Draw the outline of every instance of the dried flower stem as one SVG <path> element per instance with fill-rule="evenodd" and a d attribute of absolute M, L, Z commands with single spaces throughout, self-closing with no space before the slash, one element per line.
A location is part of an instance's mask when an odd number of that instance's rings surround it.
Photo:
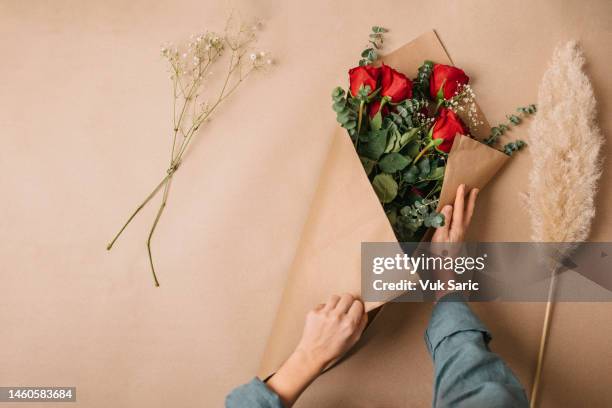
<path fill-rule="evenodd" d="M 130 216 L 106 248 L 110 250 L 126 228 L 140 211 L 163 189 L 162 199 L 146 241 L 148 255 L 155 286 L 159 286 L 153 260 L 151 245 L 157 226 L 166 207 L 171 183 L 175 173 L 180 166 L 188 148 L 204 122 L 208 120 L 224 100 L 225 101 L 254 70 L 260 70 L 273 62 L 269 59 L 264 59 L 266 52 L 252 53 L 248 62 L 245 56 L 256 37 L 255 32 L 259 24 L 248 26 L 241 24 L 237 28 L 233 28 L 233 20 L 230 16 L 223 36 L 208 32 L 201 35 L 192 37 L 193 41 L 181 50 L 177 47 L 164 47 L 161 54 L 170 62 L 173 93 L 173 130 L 169 166 L 164 177 L 152 191 Z M 211 74 L 208 70 L 216 63 L 222 60 L 222 56 L 228 48 L 230 52 L 229 61 L 222 87 L 211 105 L 204 103 L 198 104 L 199 94 L 208 90 L 207 82 Z M 188 128 L 186 122 L 192 120 Z M 179 134 L 183 136 L 179 143 Z"/>

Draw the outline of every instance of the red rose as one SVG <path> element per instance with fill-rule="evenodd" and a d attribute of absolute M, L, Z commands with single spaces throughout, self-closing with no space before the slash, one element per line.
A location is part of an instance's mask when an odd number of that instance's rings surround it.
<path fill-rule="evenodd" d="M 380 109 L 381 104 L 381 100 L 375 100 L 370 104 L 369 109 L 369 114 L 370 118 L 372 118 L 377 114 Z M 388 112 L 388 108 L 387 106 L 383 106 L 382 112 L 382 116 L 385 116 Z"/>
<path fill-rule="evenodd" d="M 380 73 L 380 68 L 369 65 L 355 67 L 349 70 L 350 91 L 353 97 L 357 96 L 359 90 L 361 86 L 370 86 L 370 94 L 377 89 L 377 84 Z"/>
<path fill-rule="evenodd" d="M 382 89 L 381 91 L 381 95 L 390 97 L 392 103 L 397 103 L 409 98 L 412 98 L 412 82 L 403 74 L 384 64 L 380 68 L 382 77 L 381 82 Z"/>
<path fill-rule="evenodd" d="M 465 135 L 468 133 L 467 129 L 459 117 L 452 111 L 446 108 L 441 108 L 438 116 L 433 126 L 432 133 L 432 140 L 443 139 L 442 143 L 436 148 L 439 150 L 446 153 L 450 151 L 456 135 L 459 134 Z"/>
<path fill-rule="evenodd" d="M 456 94 L 460 85 L 464 85 L 469 82 L 469 78 L 464 71 L 458 68 L 451 66 L 439 64 L 434 64 L 433 71 L 430 80 L 430 94 L 433 99 L 437 99 L 438 92 L 443 88 L 443 95 L 444 99 L 450 99 Z"/>

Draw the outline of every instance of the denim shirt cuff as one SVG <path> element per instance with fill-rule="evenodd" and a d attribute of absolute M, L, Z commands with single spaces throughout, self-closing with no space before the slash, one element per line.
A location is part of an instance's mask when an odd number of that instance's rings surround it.
<path fill-rule="evenodd" d="M 268 388 L 259 378 L 255 377 L 249 382 L 233 390 L 226 398 L 226 407 L 232 408 L 237 407 L 244 408 L 249 407 L 282 408 L 284 407 L 278 395 Z"/>

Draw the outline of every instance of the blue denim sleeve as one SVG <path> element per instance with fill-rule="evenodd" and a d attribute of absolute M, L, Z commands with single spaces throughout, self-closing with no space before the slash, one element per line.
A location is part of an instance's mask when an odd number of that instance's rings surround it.
<path fill-rule="evenodd" d="M 255 378 L 248 383 L 240 386 L 231 391 L 226 398 L 225 405 L 226 408 L 284 408 L 284 407 L 278 395 L 271 390 L 258 378 Z"/>
<path fill-rule="evenodd" d="M 488 344 L 492 338 L 486 327 L 472 312 L 459 293 L 451 293 L 442 298 L 435 306 L 425 336 L 427 347 L 434 363 L 434 392 L 433 407 L 529 407 L 528 401 L 524 390 L 517 378 L 500 357 L 489 349 Z"/>

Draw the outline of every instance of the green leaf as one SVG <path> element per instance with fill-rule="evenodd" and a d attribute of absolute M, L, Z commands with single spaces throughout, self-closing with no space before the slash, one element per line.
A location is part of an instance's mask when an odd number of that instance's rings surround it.
<path fill-rule="evenodd" d="M 380 109 L 377 113 L 370 121 L 370 125 L 372 129 L 376 131 L 381 129 L 382 125 L 382 112 L 381 114 L 382 109 Z"/>
<path fill-rule="evenodd" d="M 396 224 L 397 220 L 397 213 L 396 209 L 391 209 L 385 212 L 388 218 L 391 225 L 393 226 Z"/>
<path fill-rule="evenodd" d="M 433 170 L 429 176 L 430 179 L 433 180 L 438 180 L 443 178 L 445 170 L 445 166 L 440 166 L 442 167 L 437 167 Z"/>
<path fill-rule="evenodd" d="M 398 152 L 399 151 L 405 146 L 409 143 L 416 139 L 419 133 L 419 128 L 414 128 L 410 130 L 401 135 L 398 142 L 397 141 L 396 146 L 393 150 L 394 152 Z M 411 157 L 413 157 L 412 154 Z"/>
<path fill-rule="evenodd" d="M 384 152 L 384 153 L 388 153 L 392 151 L 397 141 L 401 136 L 397 130 L 396 130 L 390 133 L 387 143 L 386 148 Z"/>
<path fill-rule="evenodd" d="M 333 110 L 338 113 L 342 112 L 346 107 L 346 102 L 344 101 L 340 101 L 342 102 L 335 102 L 332 106 Z"/>
<path fill-rule="evenodd" d="M 409 142 L 408 146 L 405 151 L 405 153 L 409 156 L 413 158 L 417 156 L 419 152 L 419 144 L 415 142 Z"/>
<path fill-rule="evenodd" d="M 427 215 L 424 220 L 424 225 L 429 228 L 429 227 L 438 228 L 443 226 L 444 224 L 444 218 L 443 214 L 437 213 L 432 213 L 428 215 Z"/>
<path fill-rule="evenodd" d="M 416 165 L 412 165 L 404 172 L 403 173 L 403 177 L 406 182 L 410 184 L 414 184 L 417 180 L 418 174 L 419 174 L 419 170 Z"/>
<path fill-rule="evenodd" d="M 391 175 L 385 174 L 379 174 L 374 177 L 372 183 L 373 187 L 381 203 L 388 203 L 392 201 L 396 196 L 398 191 L 398 185 Z"/>
<path fill-rule="evenodd" d="M 511 123 L 515 125 L 517 125 L 521 123 L 521 118 L 516 115 L 509 115 L 508 118 Z"/>
<path fill-rule="evenodd" d="M 350 111 L 348 110 L 344 110 L 344 111 L 337 113 L 337 121 L 343 124 L 345 124 L 350 118 Z"/>
<path fill-rule="evenodd" d="M 394 173 L 403 169 L 411 162 L 399 153 L 389 153 L 382 158 L 379 163 L 379 166 L 382 171 L 386 173 Z"/>
<path fill-rule="evenodd" d="M 344 89 L 340 87 L 336 87 L 332 92 L 332 98 L 335 99 L 340 98 L 344 96 Z"/>
<path fill-rule="evenodd" d="M 421 176 L 424 178 L 428 176 L 431 170 L 429 159 L 425 157 L 421 159 L 417 165 L 420 171 Z"/>
<path fill-rule="evenodd" d="M 360 156 L 360 159 L 365 171 L 368 176 L 369 176 L 377 162 L 366 157 Z"/>
<path fill-rule="evenodd" d="M 368 134 L 366 146 L 362 148 L 360 147 L 360 153 L 365 156 L 369 158 L 374 160 L 378 160 L 385 150 L 387 138 L 387 134 L 386 130 L 380 130 L 378 131 L 370 131 Z"/>
<path fill-rule="evenodd" d="M 357 121 L 355 120 L 350 120 L 344 124 L 343 123 L 343 127 L 347 129 L 348 130 L 355 129 L 357 126 Z"/>

